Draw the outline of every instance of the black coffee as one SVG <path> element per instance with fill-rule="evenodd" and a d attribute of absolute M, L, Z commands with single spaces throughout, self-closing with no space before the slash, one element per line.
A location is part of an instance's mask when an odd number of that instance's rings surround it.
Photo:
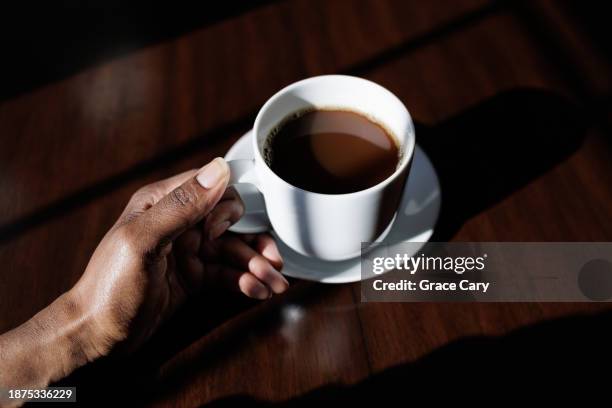
<path fill-rule="evenodd" d="M 355 192 L 369 188 L 384 180 L 394 173 L 400 160 L 400 151 L 394 137 L 389 134 L 383 127 L 362 115 L 351 111 L 335 110 L 311 110 L 298 113 L 283 121 L 269 136 L 265 150 L 266 160 L 273 171 L 288 183 L 308 191 L 329 194 L 341 194 Z"/>

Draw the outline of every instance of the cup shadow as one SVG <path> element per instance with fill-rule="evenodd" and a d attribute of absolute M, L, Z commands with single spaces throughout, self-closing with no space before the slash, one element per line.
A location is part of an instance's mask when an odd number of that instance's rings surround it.
<path fill-rule="evenodd" d="M 539 89 L 523 88 L 504 92 L 476 105 L 436 126 L 416 125 L 417 142 L 430 158 L 439 177 L 441 196 L 441 206 L 439 218 L 430 241 L 443 242 L 451 240 L 466 221 L 481 212 L 499 202 L 566 159 L 578 149 L 584 139 L 586 128 L 586 121 L 579 108 L 568 100 L 554 93 Z M 394 231 L 393 241 L 397 242 L 419 235 L 419 227 L 431 227 L 419 221 L 440 202 L 430 196 L 434 189 L 423 186 L 423 193 L 414 198 L 404 197 L 405 205 L 416 210 L 402 214 L 401 224 L 406 233 Z M 409 177 L 420 177 L 417 173 Z"/>

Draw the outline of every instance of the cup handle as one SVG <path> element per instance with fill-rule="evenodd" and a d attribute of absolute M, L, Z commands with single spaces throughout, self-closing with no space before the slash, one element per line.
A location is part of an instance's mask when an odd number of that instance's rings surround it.
<path fill-rule="evenodd" d="M 230 171 L 230 176 L 229 185 L 233 186 L 239 194 L 245 206 L 245 211 L 240 220 L 229 228 L 230 231 L 238 233 L 258 233 L 267 231 L 271 229 L 269 219 L 267 215 L 264 197 L 261 192 L 260 185 L 255 169 L 255 161 L 252 159 L 238 159 L 227 161 Z"/>

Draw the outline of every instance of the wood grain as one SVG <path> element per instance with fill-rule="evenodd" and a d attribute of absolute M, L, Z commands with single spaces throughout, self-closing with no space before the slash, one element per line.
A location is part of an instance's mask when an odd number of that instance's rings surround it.
<path fill-rule="evenodd" d="M 547 7 L 519 8 L 482 1 L 288 1 L 269 4 L 85 69 L 70 76 L 0 103 L 0 333 L 22 323 L 78 280 L 93 250 L 131 195 L 141 185 L 202 164 L 223 153 L 249 128 L 259 106 L 280 87 L 307 76 L 339 72 L 358 74 L 388 87 L 408 106 L 417 125 L 417 138 L 439 170 L 444 196 L 441 217 L 435 233 L 438 240 L 483 241 L 607 241 L 612 240 L 612 149 L 609 142 L 610 109 L 604 106 L 596 117 L 590 108 L 609 92 L 604 58 L 594 58 L 586 64 L 558 58 L 526 12 L 550 22 L 559 48 L 567 42 L 569 55 L 578 55 L 575 22 Z M 518 354 L 535 358 L 527 344 L 532 344 L 552 363 L 560 345 L 549 348 L 542 344 L 562 335 L 588 348 L 579 334 L 586 333 L 594 341 L 585 356 L 592 358 L 610 337 L 600 329 L 610 318 L 607 304 L 534 304 L 360 303 L 358 284 L 330 286 L 294 281 L 288 294 L 260 304 L 218 294 L 190 302 L 142 351 L 130 358 L 112 358 L 92 364 L 62 382 L 79 388 L 79 402 L 109 402 L 96 391 L 108 386 L 132 392 L 132 399 L 158 406 L 194 406 L 207 403 L 257 405 L 257 401 L 309 405 L 335 398 L 360 400 L 386 383 L 465 363 L 466 352 L 481 356 L 474 363 L 491 370 L 490 358 L 508 366 Z M 579 351 L 568 349 L 561 361 L 577 361 Z"/>

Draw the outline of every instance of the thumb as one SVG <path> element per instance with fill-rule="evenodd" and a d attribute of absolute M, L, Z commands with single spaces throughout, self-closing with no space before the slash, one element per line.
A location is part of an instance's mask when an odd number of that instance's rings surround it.
<path fill-rule="evenodd" d="M 229 167 L 222 158 L 216 158 L 198 171 L 195 176 L 191 178 L 169 193 L 135 220 L 132 227 L 136 229 L 138 239 L 144 246 L 146 251 L 160 249 L 173 241 L 176 237 L 208 215 L 224 194 L 230 175 Z"/>

